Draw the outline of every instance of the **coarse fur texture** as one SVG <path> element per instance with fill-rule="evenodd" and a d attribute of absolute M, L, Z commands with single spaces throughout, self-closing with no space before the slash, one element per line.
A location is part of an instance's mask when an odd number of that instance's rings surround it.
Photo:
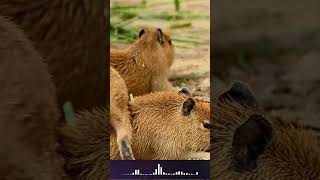
<path fill-rule="evenodd" d="M 26 34 L 32 41 L 37 51 L 39 51 L 44 60 L 48 65 L 49 71 L 57 88 L 58 101 L 60 108 L 65 101 L 70 101 L 74 106 L 76 110 L 83 108 L 91 108 L 100 105 L 105 106 L 107 97 L 106 89 L 107 75 L 106 67 L 107 63 L 107 55 L 108 45 L 107 47 L 106 21 L 104 17 L 104 11 L 107 1 L 103 0 L 8 0 L 2 0 L 0 3 L 0 14 L 10 19 L 23 29 Z"/>
<path fill-rule="evenodd" d="M 130 120 L 128 108 L 128 104 L 129 98 L 126 86 L 124 81 L 119 74 L 114 68 L 110 67 L 110 123 L 112 127 L 113 132 L 112 130 L 111 134 L 116 134 L 117 142 L 122 159 L 129 160 L 134 160 L 134 156 L 133 156 L 131 147 L 132 131 L 132 126 Z"/>
<path fill-rule="evenodd" d="M 162 91 L 138 97 L 129 103 L 129 110 L 132 119 L 133 133 L 132 149 L 136 159 L 143 160 L 168 160 L 199 159 L 209 159 L 209 153 L 205 152 L 205 151 L 209 150 L 210 142 L 210 129 L 205 125 L 208 125 L 210 116 L 210 103 L 196 98 L 191 98 L 187 95 L 171 91 Z M 110 158 L 113 159 L 120 159 L 119 153 L 111 149 Z M 116 142 L 110 138 L 111 148 L 115 147 Z M 190 112 L 184 115 L 183 114 L 185 110 Z M 203 158 L 199 157 L 199 154 L 204 154 Z M 189 108 L 184 108 L 184 106 L 189 106 Z"/>
<path fill-rule="evenodd" d="M 235 100 L 230 99 L 225 101 L 219 99 L 213 105 L 213 111 L 216 112 L 212 114 L 213 127 L 211 159 L 212 168 L 211 175 L 211 179 L 226 180 L 232 179 L 237 180 L 266 180 L 293 180 L 300 179 L 309 180 L 320 179 L 320 152 L 319 143 L 315 135 L 310 131 L 304 128 L 303 125 L 293 122 L 287 122 L 277 119 L 270 121 L 265 117 L 262 107 L 258 103 L 245 105 Z"/>
<path fill-rule="evenodd" d="M 169 35 L 165 33 L 160 29 L 143 29 L 140 33 L 139 38 L 132 45 L 127 48 L 122 50 L 110 49 L 110 66 L 114 67 L 119 73 L 123 78 L 127 86 L 129 94 L 133 94 L 135 96 L 141 95 L 156 91 L 168 90 L 172 89 L 172 84 L 168 81 L 169 75 L 169 71 L 174 59 L 174 48 Z"/>
<path fill-rule="evenodd" d="M 58 145 L 56 137 L 59 117 L 55 88 L 52 82 L 45 63 L 32 44 L 25 36 L 23 32 L 12 22 L 0 15 L 0 108 L 0 140 L 1 144 L 0 153 L 0 179 L 7 180 L 17 179 L 32 180 L 46 179 L 47 180 L 60 180 L 66 178 L 63 171 L 64 160 L 57 152 Z"/>
<path fill-rule="evenodd" d="M 121 159 L 134 159 L 131 148 L 132 130 L 131 121 L 130 123 L 128 108 L 128 102 L 129 98 L 127 92 L 126 84 L 116 70 L 111 67 L 110 70 L 110 115 L 107 109 L 103 108 L 96 108 L 89 110 L 81 111 L 77 114 L 75 126 L 66 125 L 66 126 L 62 128 L 62 137 L 64 148 L 66 152 L 65 156 L 67 160 L 66 168 L 68 173 L 76 179 L 79 180 L 93 180 L 108 179 L 108 165 L 107 161 L 109 158 L 109 145 L 108 143 L 110 138 L 116 142 L 115 149 L 116 153 L 121 153 Z M 107 125 L 110 121 L 111 128 Z M 125 145 L 122 144 L 123 141 Z"/>
<path fill-rule="evenodd" d="M 74 127 L 70 126 L 65 126 L 62 130 L 63 140 L 63 144 L 65 152 L 66 164 L 66 170 L 68 174 L 76 180 L 98 180 L 109 179 L 109 145 L 108 143 L 110 138 L 108 133 L 110 133 L 108 124 L 109 114 L 108 109 L 102 108 L 95 108 L 89 111 L 85 110 L 80 112 L 76 115 L 76 124 Z M 112 135 L 113 138 L 116 138 L 116 135 Z M 116 149 L 118 152 L 120 151 Z"/>
<path fill-rule="evenodd" d="M 131 107 L 134 117 L 132 120 L 136 125 L 133 134 L 132 148 L 137 159 L 209 159 L 207 150 L 209 149 L 209 137 L 210 130 L 203 125 L 208 122 L 209 114 L 209 102 L 195 99 L 195 105 L 189 116 L 182 116 L 182 110 L 183 103 L 189 99 L 187 96 L 173 92 L 160 92 L 140 97 L 137 97 Z M 94 180 L 107 179 L 109 174 L 107 165 L 109 151 L 111 160 L 120 160 L 121 158 L 118 146 L 116 134 L 112 129 L 108 130 L 108 110 L 103 108 L 99 108 L 82 112 L 77 115 L 77 124 L 73 127 L 67 126 L 63 128 L 64 142 L 65 148 L 68 153 L 67 164 L 68 173 L 72 174 L 76 179 L 83 180 Z M 109 136 L 110 131 L 110 149 L 108 148 Z"/>

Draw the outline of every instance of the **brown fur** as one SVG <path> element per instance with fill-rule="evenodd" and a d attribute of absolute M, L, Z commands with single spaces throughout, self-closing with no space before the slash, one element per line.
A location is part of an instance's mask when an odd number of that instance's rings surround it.
<path fill-rule="evenodd" d="M 31 39 L 34 43 L 36 50 L 38 50 L 48 65 L 49 71 L 57 88 L 58 100 L 60 106 L 67 101 L 71 101 L 76 109 L 83 108 L 91 108 L 97 105 L 106 105 L 107 74 L 106 70 L 107 48 L 106 20 L 104 17 L 105 0 L 8 0 L 4 0 L 0 2 L 0 14 L 8 17 L 21 27 Z M 85 92 L 85 97 L 82 93 Z"/>
<path fill-rule="evenodd" d="M 188 97 L 185 95 L 174 92 L 158 92 L 138 97 L 132 102 L 130 102 L 129 109 L 132 118 L 133 134 L 132 148 L 136 159 L 143 160 L 152 160 L 161 159 L 165 160 L 186 159 L 196 159 L 209 158 L 209 153 L 205 152 L 209 147 L 210 130 L 203 127 L 203 123 L 209 121 L 210 112 L 209 103 L 201 100 L 195 99 L 196 105 L 189 116 L 182 116 L 182 106 Z M 116 150 L 116 144 L 115 140 L 110 138 L 111 148 L 110 159 L 120 159 L 119 153 Z"/>
<path fill-rule="evenodd" d="M 49 180 L 60 180 L 64 178 L 63 165 L 64 161 L 57 152 L 56 131 L 58 124 L 59 115 L 56 102 L 56 94 L 55 89 L 43 60 L 23 33 L 15 24 L 0 16 L 0 119 L 0 140 L 1 144 L 0 153 L 0 179 L 9 180 L 15 179 L 34 180 L 44 179 Z"/>
<path fill-rule="evenodd" d="M 62 129 L 63 135 L 63 142 L 64 148 L 67 153 L 65 157 L 67 161 L 66 166 L 67 173 L 73 177 L 77 180 L 98 180 L 109 179 L 109 162 L 108 164 L 109 156 L 109 144 L 108 144 L 110 137 L 109 138 L 108 115 L 109 113 L 107 109 L 93 109 L 90 111 L 83 111 L 77 114 L 76 125 L 73 127 L 67 126 Z M 116 137 L 114 134 L 113 136 L 115 139 Z M 118 153 L 120 151 L 117 149 Z"/>
<path fill-rule="evenodd" d="M 130 145 L 132 137 L 132 127 L 129 116 L 128 107 L 128 102 L 129 98 L 126 86 L 124 81 L 119 74 L 114 68 L 110 67 L 110 123 L 113 128 L 115 132 L 111 132 L 111 134 L 116 134 L 117 143 L 119 148 L 122 159 L 134 159 Z M 125 149 L 128 148 L 129 152 Z M 125 145 L 121 144 L 125 142 Z"/>
<path fill-rule="evenodd" d="M 114 67 L 124 79 L 128 88 L 129 94 L 131 93 L 135 96 L 141 95 L 152 92 L 157 91 L 166 90 L 170 90 L 172 87 L 168 80 L 169 73 L 169 69 L 173 62 L 174 56 L 174 49 L 172 43 L 170 46 L 169 41 L 171 41 L 170 36 L 162 32 L 163 36 L 164 44 L 162 45 L 158 42 L 157 37 L 157 30 L 151 29 L 145 29 L 143 35 L 134 43 L 129 47 L 125 49 L 121 50 L 110 49 L 110 65 Z"/>
<path fill-rule="evenodd" d="M 64 147 L 67 152 L 66 156 L 67 160 L 67 172 L 76 178 L 74 179 L 85 180 L 93 180 L 108 179 L 108 169 L 107 161 L 109 154 L 108 142 L 109 140 L 109 131 L 112 140 L 113 138 L 117 143 L 115 151 L 120 152 L 126 152 L 121 154 L 121 157 L 127 159 L 129 158 L 134 159 L 130 145 L 132 129 L 129 118 L 128 105 L 128 99 L 129 99 L 125 83 L 117 71 L 111 67 L 110 70 L 110 118 L 108 116 L 109 114 L 107 110 L 103 108 L 96 108 L 89 111 L 82 111 L 78 113 L 75 127 L 66 126 L 62 130 Z M 125 146 L 124 148 L 120 142 L 124 141 L 129 149 L 127 153 Z M 110 119 L 111 128 L 111 131 L 108 130 L 108 119 Z"/>
<path fill-rule="evenodd" d="M 131 108 L 135 126 L 132 147 L 134 151 L 134 155 L 141 159 L 200 159 L 209 158 L 205 151 L 209 149 L 209 129 L 205 129 L 202 123 L 208 121 L 209 117 L 209 103 L 201 100 L 195 100 L 196 104 L 190 116 L 181 116 L 182 104 L 187 98 L 186 96 L 175 92 L 161 92 L 135 98 L 135 103 L 131 103 Z M 77 125 L 73 127 L 68 126 L 63 129 L 64 139 L 64 144 L 70 157 L 67 162 L 67 168 L 78 180 L 94 180 L 107 179 L 109 174 L 107 163 L 109 151 L 107 142 L 109 141 L 108 126 L 108 111 L 105 109 L 94 109 L 91 111 L 85 111 L 77 115 Z M 114 160 L 121 159 L 118 146 L 116 134 L 111 128 L 110 139 L 110 159 Z"/>
<path fill-rule="evenodd" d="M 320 151 L 316 137 L 311 132 L 306 130 L 299 124 L 277 120 L 270 121 L 272 129 L 272 138 L 270 143 L 262 154 L 257 158 L 257 167 L 251 171 L 240 171 L 234 168 L 232 153 L 232 146 L 235 130 L 246 121 L 247 121 L 250 116 L 256 114 L 263 116 L 263 110 L 259 105 L 251 106 L 242 106 L 233 101 L 225 102 L 218 101 L 214 103 L 213 110 L 215 113 L 212 114 L 214 124 L 212 140 L 212 147 L 211 162 L 212 164 L 211 179 L 224 180 L 234 179 L 247 180 L 251 179 L 260 180 L 279 180 L 316 179 L 320 179 Z"/>

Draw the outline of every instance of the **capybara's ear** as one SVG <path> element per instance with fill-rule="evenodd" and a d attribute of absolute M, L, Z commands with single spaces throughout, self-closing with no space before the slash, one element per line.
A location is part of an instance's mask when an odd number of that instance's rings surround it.
<path fill-rule="evenodd" d="M 180 94 L 191 95 L 190 90 L 186 87 L 182 87 L 182 88 L 179 92 Z"/>
<path fill-rule="evenodd" d="M 139 39 L 145 32 L 145 30 L 143 28 L 139 33 Z"/>
<path fill-rule="evenodd" d="M 161 29 L 159 27 L 156 32 L 157 34 L 157 40 L 162 46 L 164 42 L 163 37 L 163 33 Z"/>
<path fill-rule="evenodd" d="M 189 116 L 191 113 L 195 105 L 195 102 L 193 98 L 188 98 L 183 104 L 182 112 L 183 116 Z"/>
<path fill-rule="evenodd" d="M 255 169 L 257 165 L 257 161 L 258 157 L 264 153 L 270 143 L 272 139 L 272 126 L 270 122 L 260 115 L 252 115 L 250 118 L 236 129 L 233 137 L 232 148 L 232 163 L 234 168 L 239 171 L 251 171 Z"/>
<path fill-rule="evenodd" d="M 238 81 L 236 82 L 235 82 L 229 90 L 225 92 L 217 98 L 222 102 L 227 101 L 235 101 L 242 105 L 245 105 L 252 106 L 257 104 L 257 101 L 254 95 L 251 91 L 248 85 L 242 82 Z"/>

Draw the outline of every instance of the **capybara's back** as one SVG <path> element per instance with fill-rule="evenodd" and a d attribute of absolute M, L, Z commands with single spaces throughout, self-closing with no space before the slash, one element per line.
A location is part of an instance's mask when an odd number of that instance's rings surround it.
<path fill-rule="evenodd" d="M 262 109 L 255 99 L 253 95 L 244 83 L 236 82 L 230 90 L 220 96 L 213 108 L 213 115 L 214 128 L 213 128 L 211 161 L 212 165 L 211 178 L 219 180 L 253 180 L 296 180 L 300 179 L 307 180 L 313 180 L 320 179 L 320 152 L 319 143 L 315 135 L 297 123 L 283 121 L 278 119 L 272 120 L 268 120 L 265 116 Z"/>
<path fill-rule="evenodd" d="M 17 179 L 32 180 L 46 179 L 49 180 L 63 179 L 64 172 L 63 167 L 64 162 L 57 152 L 58 145 L 56 139 L 56 129 L 58 125 L 59 114 L 57 109 L 55 88 L 51 80 L 45 64 L 40 56 L 35 50 L 32 44 L 15 24 L 0 16 L 0 113 L 0 179 L 9 180 Z"/>

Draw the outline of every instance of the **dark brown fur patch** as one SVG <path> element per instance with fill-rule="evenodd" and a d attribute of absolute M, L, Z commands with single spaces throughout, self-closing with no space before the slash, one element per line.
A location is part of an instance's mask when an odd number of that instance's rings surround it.
<path fill-rule="evenodd" d="M 56 101 L 56 92 L 46 66 L 41 57 L 20 29 L 15 24 L 0 16 L 0 113 L 0 140 L 1 144 L 0 153 L 0 179 L 9 180 L 17 179 L 36 180 L 43 179 L 50 180 L 65 179 L 63 168 L 64 161 L 57 152 L 58 145 L 56 138 L 59 116 L 58 107 Z"/>
<path fill-rule="evenodd" d="M 108 48 L 107 43 L 107 29 L 106 20 L 104 17 L 105 0 L 10 0 L 0 1 L 0 14 L 9 18 L 22 28 L 26 34 L 32 41 L 35 46 L 35 49 L 39 51 L 44 60 L 48 65 L 49 72 L 52 76 L 53 81 L 57 88 L 58 101 L 60 108 L 66 101 L 70 101 L 77 111 L 82 108 L 91 108 L 97 105 L 106 105 L 107 93 L 106 94 L 107 84 L 107 54 Z"/>
<path fill-rule="evenodd" d="M 109 147 L 108 143 L 110 138 L 109 136 L 108 117 L 109 113 L 107 109 L 101 109 L 97 108 L 90 111 L 83 111 L 77 114 L 76 120 L 76 124 L 74 127 L 66 126 L 62 129 L 64 150 L 66 151 L 66 156 L 67 163 L 66 167 L 67 173 L 77 180 L 99 180 L 108 179 L 109 175 Z"/>

